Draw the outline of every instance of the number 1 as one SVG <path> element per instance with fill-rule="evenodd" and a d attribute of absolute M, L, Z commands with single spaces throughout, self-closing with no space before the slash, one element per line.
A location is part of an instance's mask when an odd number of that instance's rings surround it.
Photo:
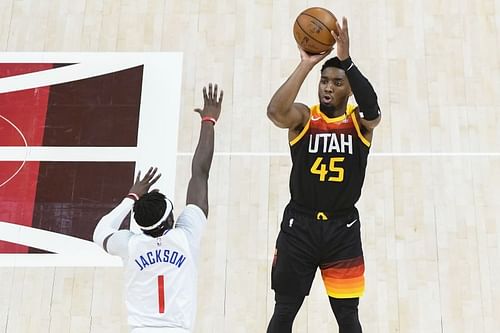
<path fill-rule="evenodd" d="M 164 313 L 165 311 L 165 304 L 164 285 L 164 277 L 163 275 L 159 275 L 158 278 L 158 299 L 159 309 L 159 313 Z"/>

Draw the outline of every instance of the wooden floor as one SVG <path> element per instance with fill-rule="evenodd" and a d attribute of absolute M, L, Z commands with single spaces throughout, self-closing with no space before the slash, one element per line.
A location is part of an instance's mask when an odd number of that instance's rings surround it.
<path fill-rule="evenodd" d="M 235 0 L 1 0 L 0 5 L 0 48 L 4 51 L 182 51 L 184 55 L 183 81 L 175 199 L 178 212 L 184 203 L 189 167 L 199 128 L 199 119 L 189 110 L 201 105 L 201 87 L 210 81 L 218 82 L 225 90 L 223 114 L 216 128 L 216 151 L 210 181 L 210 225 L 203 240 L 199 285 L 199 303 L 196 332 L 264 332 L 273 309 L 273 293 L 270 289 L 270 266 L 282 211 L 288 199 L 289 158 L 286 132 L 273 127 L 265 116 L 267 101 L 300 61 L 291 31 L 297 13 L 309 6 L 323 6 L 350 20 L 351 56 L 377 90 L 384 120 L 375 133 L 363 194 L 358 206 L 361 216 L 366 267 L 367 291 L 361 302 L 360 313 L 365 333 L 500 332 L 500 219 L 497 214 L 500 192 L 500 44 L 500 2 L 496 0 L 426 0 L 410 2 L 395 0 L 307 1 Z M 0 273 L 0 332 L 126 332 L 127 328 L 121 288 L 122 276 L 119 268 L 1 268 Z M 316 279 L 312 291 L 295 322 L 294 333 L 338 332 L 320 279 Z M 298 98 L 309 105 L 316 102 L 319 67 L 313 70 Z"/>

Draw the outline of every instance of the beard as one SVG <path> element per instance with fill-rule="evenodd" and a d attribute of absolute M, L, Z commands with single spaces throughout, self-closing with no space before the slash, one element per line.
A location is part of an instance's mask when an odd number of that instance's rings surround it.
<path fill-rule="evenodd" d="M 327 115 L 331 115 L 335 112 L 336 108 L 336 107 L 332 105 L 328 105 L 321 103 L 320 104 L 320 108 L 321 112 L 325 113 Z"/>

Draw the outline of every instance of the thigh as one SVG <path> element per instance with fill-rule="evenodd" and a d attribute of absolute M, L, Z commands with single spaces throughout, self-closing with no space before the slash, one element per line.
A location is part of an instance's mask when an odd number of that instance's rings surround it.
<path fill-rule="evenodd" d="M 360 226 L 359 216 L 355 216 L 330 227 L 325 233 L 326 236 L 323 248 L 323 254 L 320 266 L 324 283 L 328 296 L 341 299 L 352 298 L 357 298 L 363 295 L 365 282 L 364 279 L 364 260 L 361 241 Z"/>
<path fill-rule="evenodd" d="M 275 253 L 272 270 L 272 289 L 278 293 L 283 295 L 302 296 L 308 295 L 319 263 L 319 252 L 309 225 L 307 220 L 294 214 L 289 210 L 285 210 L 285 212 L 280 232 L 277 239 Z"/>

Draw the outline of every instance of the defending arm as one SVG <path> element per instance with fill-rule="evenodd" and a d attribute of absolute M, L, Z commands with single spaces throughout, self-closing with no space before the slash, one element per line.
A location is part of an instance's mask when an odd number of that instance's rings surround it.
<path fill-rule="evenodd" d="M 101 218 L 96 227 L 93 234 L 93 241 L 107 251 L 105 241 L 112 235 L 119 230 L 120 226 L 124 219 L 131 210 L 134 204 L 134 200 L 129 198 L 124 198 L 120 204 L 116 207 L 109 213 Z"/>

